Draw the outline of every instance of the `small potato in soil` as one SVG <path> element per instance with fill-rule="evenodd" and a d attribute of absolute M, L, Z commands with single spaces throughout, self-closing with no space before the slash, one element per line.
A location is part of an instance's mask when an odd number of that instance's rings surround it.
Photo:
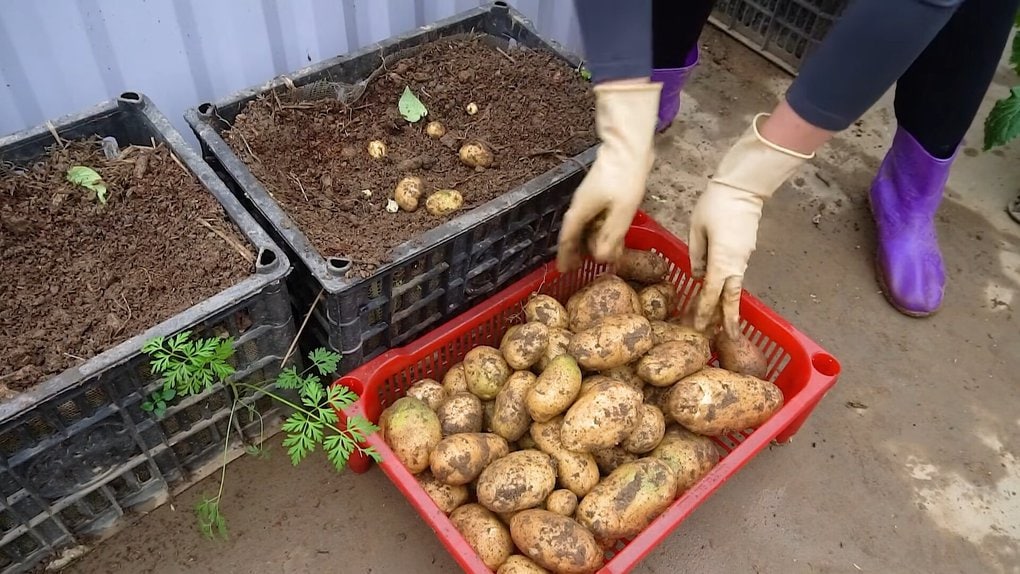
<path fill-rule="evenodd" d="M 529 434 L 540 449 L 551 456 L 557 463 L 558 484 L 563 488 L 568 489 L 579 497 L 585 496 L 598 482 L 600 477 L 598 467 L 594 458 L 590 453 L 584 453 L 567 450 L 564 446 L 561 439 L 561 431 L 563 423 L 563 417 L 557 417 L 544 423 L 534 422 Z"/>
<path fill-rule="evenodd" d="M 578 505 L 578 498 L 572 491 L 565 489 L 559 489 L 552 492 L 547 498 L 545 502 L 545 508 L 550 511 L 560 515 L 569 517 L 573 515 Z"/>
<path fill-rule="evenodd" d="M 463 363 L 455 363 L 446 373 L 443 378 L 442 385 L 448 396 L 461 392 L 469 391 L 465 372 L 463 367 Z"/>
<path fill-rule="evenodd" d="M 569 318 L 566 309 L 554 298 L 550 296 L 541 294 L 532 296 L 529 300 L 524 309 L 526 318 L 528 322 L 536 322 L 544 324 L 548 327 L 564 329 L 568 328 L 569 324 Z"/>
<path fill-rule="evenodd" d="M 411 386 L 408 390 L 406 396 L 413 397 L 425 402 L 432 410 L 437 411 L 447 397 L 447 393 L 442 385 L 433 379 L 422 379 Z"/>
<path fill-rule="evenodd" d="M 604 274 L 580 290 L 568 299 L 566 309 L 568 313 L 570 329 L 576 333 L 589 329 L 605 317 L 627 314 L 641 314 L 640 300 L 636 292 L 619 277 L 609 274 Z"/>
<path fill-rule="evenodd" d="M 483 144 L 479 142 L 468 142 L 461 146 L 458 153 L 461 162 L 470 167 L 477 168 L 475 167 L 488 168 L 493 164 L 494 156 L 492 152 Z"/>
<path fill-rule="evenodd" d="M 488 346 L 478 346 L 469 351 L 464 357 L 463 364 L 468 390 L 483 400 L 490 400 L 495 398 L 500 390 L 512 373 L 511 369 L 498 349 Z"/>
<path fill-rule="evenodd" d="M 746 337 L 741 334 L 736 340 L 732 339 L 722 330 L 716 336 L 714 342 L 721 367 L 730 371 L 755 377 L 763 380 L 767 374 L 767 360 L 759 348 Z"/>
<path fill-rule="evenodd" d="M 667 409 L 672 418 L 691 431 L 707 436 L 718 436 L 757 427 L 767 420 L 782 407 L 784 400 L 782 392 L 775 384 L 750 376 L 711 367 L 707 367 L 683 379 L 671 388 L 666 398 Z"/>
<path fill-rule="evenodd" d="M 637 535 L 667 508 L 676 497 L 677 483 L 675 474 L 671 467 L 663 461 L 655 458 L 644 458 L 619 467 L 603 480 L 579 503 L 576 516 L 579 523 L 590 531 L 599 541 L 612 541 Z"/>
<path fill-rule="evenodd" d="M 567 353 L 567 349 L 572 338 L 573 334 L 568 330 L 564 328 L 556 328 L 554 327 L 549 329 L 549 342 L 545 351 L 534 367 L 535 372 L 542 373 L 556 357 Z"/>
<path fill-rule="evenodd" d="M 630 249 L 625 249 L 615 265 L 616 274 L 623 279 L 635 281 L 647 285 L 652 285 L 663 281 L 668 271 L 668 264 L 665 259 L 656 254 L 649 251 Z"/>
<path fill-rule="evenodd" d="M 379 419 L 380 432 L 384 440 L 404 466 L 413 474 L 420 473 L 429 467 L 430 456 L 441 440 L 442 436 L 440 423 L 436 414 L 424 401 L 411 397 L 402 397 L 384 410 Z"/>
<path fill-rule="evenodd" d="M 661 441 L 665 432 L 665 421 L 664 416 L 658 407 L 646 404 L 642 404 L 639 408 L 639 421 L 634 429 L 621 445 L 626 451 L 637 454 L 644 454 L 653 450 Z"/>
<path fill-rule="evenodd" d="M 371 140 L 367 146 L 368 154 L 375 159 L 381 159 L 386 157 L 388 152 L 386 144 L 380 140 Z"/>
<path fill-rule="evenodd" d="M 581 395 L 569 409 L 564 417 L 561 433 L 561 439 L 564 447 L 575 452 L 590 452 L 594 450 L 611 447 L 621 443 L 637 426 L 643 396 L 641 392 L 624 383 L 608 379 L 595 385 L 585 394 Z"/>
<path fill-rule="evenodd" d="M 479 398 L 470 392 L 461 392 L 450 396 L 441 404 L 437 412 L 441 425 L 443 437 L 459 433 L 478 433 L 482 431 L 483 423 L 483 406 Z"/>
<path fill-rule="evenodd" d="M 537 378 L 533 373 L 526 371 L 519 371 L 512 374 L 499 392 L 494 402 L 492 421 L 492 431 L 509 441 L 518 441 L 526 434 L 532 421 L 526 406 L 526 397 L 532 386 L 537 382 Z"/>
<path fill-rule="evenodd" d="M 549 329 L 545 324 L 536 322 L 529 322 L 524 324 L 510 327 L 501 340 L 500 350 L 510 367 L 516 370 L 527 370 L 539 361 L 549 344 Z"/>
<path fill-rule="evenodd" d="M 573 357 L 568 354 L 563 354 L 552 360 L 528 392 L 526 396 L 526 408 L 532 419 L 539 422 L 548 421 L 567 410 L 577 397 L 580 390 L 582 380 L 581 371 Z"/>
<path fill-rule="evenodd" d="M 603 449 L 599 449 L 592 451 L 600 472 L 604 476 L 611 474 L 615 469 L 624 464 L 632 462 L 638 459 L 637 455 L 627 451 L 621 446 L 614 446 Z"/>
<path fill-rule="evenodd" d="M 447 132 L 446 128 L 441 122 L 437 121 L 430 121 L 426 126 L 425 131 L 427 135 L 431 138 L 436 139 L 442 138 Z"/>
<path fill-rule="evenodd" d="M 394 193 L 394 198 L 398 206 L 405 211 L 410 212 L 414 212 L 418 207 L 423 185 L 421 178 L 412 176 L 401 179 L 396 186 Z"/>
<path fill-rule="evenodd" d="M 488 568 L 496 571 L 513 553 L 514 545 L 507 527 L 500 520 L 497 516 L 480 504 L 471 503 L 457 508 L 450 516 L 450 520 L 472 548 L 476 551 Z"/>
<path fill-rule="evenodd" d="M 444 217 L 458 211 L 463 205 L 463 198 L 459 191 L 451 189 L 442 189 L 430 194 L 426 200 L 426 209 L 429 214 L 438 217 Z"/>
<path fill-rule="evenodd" d="M 642 313 L 650 320 L 664 320 L 672 314 L 675 309 L 676 303 L 676 293 L 673 285 L 665 282 L 661 282 L 641 289 L 638 293 L 642 308 Z"/>
<path fill-rule="evenodd" d="M 483 470 L 479 477 L 476 491 L 478 502 L 493 512 L 513 512 L 539 506 L 555 488 L 556 480 L 556 465 L 549 455 L 539 450 L 524 450 L 510 453 L 492 463 Z"/>
<path fill-rule="evenodd" d="M 677 496 L 681 495 L 695 484 L 713 468 L 720 461 L 720 453 L 712 439 L 691 432 L 675 424 L 667 429 L 661 442 L 649 455 L 664 461 L 671 467 L 676 475 L 678 487 Z"/>
<path fill-rule="evenodd" d="M 513 555 L 497 570 L 496 574 L 549 574 L 549 571 L 539 565 L 530 559 L 522 555 Z"/>
<path fill-rule="evenodd" d="M 469 498 L 469 492 L 467 487 L 463 485 L 454 486 L 446 484 L 436 479 L 429 470 L 427 470 L 415 476 L 416 479 L 423 489 L 444 513 L 449 514 L 459 507 L 467 502 Z"/>
<path fill-rule="evenodd" d="M 606 317 L 587 330 L 574 334 L 567 352 L 577 359 L 578 364 L 589 370 L 606 370 L 626 365 L 636 360 L 653 348 L 651 327 L 647 319 L 638 314 L 626 314 Z"/>
<path fill-rule="evenodd" d="M 509 445 L 503 438 L 491 433 L 462 433 L 448 436 L 440 441 L 432 451 L 429 466 L 434 476 L 443 483 L 456 486 L 465 485 L 475 480 L 485 467 L 509 453 Z"/>
<path fill-rule="evenodd" d="M 637 362 L 636 373 L 649 384 L 661 387 L 670 386 L 681 379 L 697 372 L 706 366 L 711 357 L 704 345 L 683 341 L 669 341 L 654 347 Z"/>
<path fill-rule="evenodd" d="M 527 556 L 540 566 L 558 574 L 592 574 L 602 565 L 604 558 L 603 552 L 591 533 L 574 520 L 547 510 L 531 509 L 519 513 L 511 519 L 510 529 L 513 541 Z"/>

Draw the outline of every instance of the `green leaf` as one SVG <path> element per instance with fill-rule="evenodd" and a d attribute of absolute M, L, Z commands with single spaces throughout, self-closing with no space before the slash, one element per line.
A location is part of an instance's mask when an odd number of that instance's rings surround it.
<path fill-rule="evenodd" d="M 377 463 L 379 463 L 383 461 L 381 454 L 373 447 L 368 447 L 363 449 L 362 448 L 362 452 L 371 458 Z"/>
<path fill-rule="evenodd" d="M 1020 86 L 1015 86 L 1008 97 L 998 100 L 985 120 L 985 135 L 984 150 L 988 150 L 1005 144 L 1020 135 Z"/>
<path fill-rule="evenodd" d="M 591 72 L 586 68 L 582 66 L 579 71 L 580 76 L 585 80 L 590 82 L 592 77 Z"/>
<path fill-rule="evenodd" d="M 325 394 L 325 392 L 322 386 L 316 382 L 306 380 L 301 389 L 301 401 L 312 410 L 316 410 L 323 401 Z"/>
<path fill-rule="evenodd" d="M 217 537 L 226 539 L 228 534 L 226 522 L 219 510 L 219 503 L 218 499 L 206 498 L 196 504 L 195 511 L 199 529 L 202 534 L 211 540 Z"/>
<path fill-rule="evenodd" d="M 155 409 L 155 405 L 152 401 L 146 401 L 141 404 L 141 406 L 142 410 L 146 412 L 151 412 Z"/>
<path fill-rule="evenodd" d="M 354 403 L 358 398 L 357 394 L 347 387 L 340 385 L 334 385 L 329 387 L 328 392 L 328 402 L 334 409 L 343 409 Z"/>
<path fill-rule="evenodd" d="M 148 341 L 144 344 L 142 348 L 142 352 L 146 354 L 152 354 L 162 349 L 164 338 L 165 337 L 159 336 Z"/>
<path fill-rule="evenodd" d="M 296 367 L 290 366 L 279 373 L 276 383 L 276 387 L 280 389 L 297 389 L 301 388 L 303 384 L 303 380 L 298 374 Z"/>
<path fill-rule="evenodd" d="M 423 103 L 414 94 L 409 87 L 406 87 L 398 102 L 398 108 L 404 119 L 412 123 L 419 121 L 429 113 Z"/>
<path fill-rule="evenodd" d="M 1020 75 L 1020 31 L 1014 37 L 1012 45 L 1011 55 L 1009 62 L 1013 65 L 1013 69 L 1016 74 Z M 1018 20 L 1016 26 L 1020 29 L 1020 15 L 1018 15 Z"/>
<path fill-rule="evenodd" d="M 341 360 L 341 355 L 323 348 L 317 348 L 310 352 L 308 356 L 310 360 L 321 375 L 325 376 L 336 372 L 338 365 Z"/>
<path fill-rule="evenodd" d="M 175 398 L 177 393 L 174 387 L 170 387 L 163 390 L 162 395 L 163 400 L 169 401 Z"/>
<path fill-rule="evenodd" d="M 107 189 L 105 183 L 97 172 L 91 168 L 84 166 L 73 166 L 68 169 L 66 176 L 67 181 L 73 184 L 78 185 L 96 193 L 97 198 L 101 204 L 106 204 L 107 200 Z"/>
<path fill-rule="evenodd" d="M 344 469 L 355 446 L 351 441 L 342 435 L 330 435 L 325 438 L 323 442 L 323 446 L 329 460 L 338 472 Z"/>

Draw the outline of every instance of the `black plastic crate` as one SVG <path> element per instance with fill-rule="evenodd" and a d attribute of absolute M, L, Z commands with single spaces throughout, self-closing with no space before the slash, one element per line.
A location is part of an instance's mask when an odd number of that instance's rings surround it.
<path fill-rule="evenodd" d="M 212 103 L 206 103 L 187 111 L 186 118 L 200 141 L 205 159 L 289 252 L 296 264 L 289 284 L 299 313 L 314 309 L 305 332 L 311 344 L 327 346 L 343 355 L 341 366 L 344 373 L 394 346 L 402 345 L 497 290 L 554 255 L 561 221 L 572 193 L 594 159 L 595 146 L 517 188 L 411 240 L 395 249 L 393 262 L 382 266 L 366 279 L 345 279 L 350 262 L 334 258 L 324 258 L 220 136 L 244 106 L 255 98 L 288 85 L 301 86 L 321 80 L 354 83 L 367 77 L 385 56 L 438 39 L 472 32 L 484 34 L 498 45 L 508 46 L 511 40 L 526 48 L 552 52 L 576 68 L 581 62 L 554 42 L 542 39 L 524 16 L 499 1 L 490 6 L 473 9 L 420 29 L 308 67 Z"/>
<path fill-rule="evenodd" d="M 746 45 L 757 51 L 773 62 L 791 73 L 796 74 L 803 60 L 811 54 L 841 15 L 849 0 L 718 0 L 711 17 L 712 23 Z"/>
<path fill-rule="evenodd" d="M 58 375 L 0 405 L 0 571 L 5 574 L 29 570 L 67 546 L 91 544 L 125 526 L 127 513 L 150 510 L 223 465 L 223 444 L 228 434 L 233 437 L 227 459 L 243 454 L 245 444 L 269 435 L 278 411 L 264 395 L 239 397 L 255 410 L 239 409 L 228 424 L 233 395 L 221 383 L 201 394 L 173 402 L 159 419 L 140 406 L 162 384 L 149 373 L 149 360 L 140 350 L 149 339 L 191 329 L 198 336 L 233 336 L 236 342 L 232 363 L 239 377 L 253 383 L 274 379 L 295 332 L 286 279 L 291 269 L 288 258 L 144 95 L 126 92 L 118 99 L 54 122 L 54 129 L 65 139 L 114 136 L 120 145 L 149 145 L 152 138 L 165 144 L 211 192 L 257 253 L 254 273 L 233 286 L 134 337 Z M 55 140 L 46 126 L 0 138 L 0 160 L 20 164 L 38 159 Z"/>

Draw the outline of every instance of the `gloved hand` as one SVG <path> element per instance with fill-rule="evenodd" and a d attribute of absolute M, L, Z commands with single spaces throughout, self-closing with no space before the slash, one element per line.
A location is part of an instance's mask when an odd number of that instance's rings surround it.
<path fill-rule="evenodd" d="M 758 132 L 758 120 L 768 114 L 758 114 L 748 129 L 725 155 L 696 205 L 691 218 L 690 241 L 690 256 L 694 277 L 704 277 L 704 283 L 695 306 L 694 328 L 704 331 L 721 315 L 726 333 L 732 339 L 739 337 L 739 307 L 743 278 L 749 258 L 755 249 L 758 226 L 764 201 L 805 161 L 814 157 L 780 147 L 764 139 Z"/>
<path fill-rule="evenodd" d="M 602 141 L 591 169 L 574 193 L 570 207 L 564 216 L 560 233 L 557 262 L 561 272 L 573 271 L 580 265 L 584 249 L 589 249 L 596 261 L 608 263 L 615 261 L 622 254 L 624 237 L 644 196 L 646 181 L 654 160 L 653 140 L 657 117 L 661 84 L 640 79 L 601 83 L 594 88 L 596 100 L 596 130 Z M 587 245 L 583 245 L 586 227 L 604 212 L 605 220 Z"/>

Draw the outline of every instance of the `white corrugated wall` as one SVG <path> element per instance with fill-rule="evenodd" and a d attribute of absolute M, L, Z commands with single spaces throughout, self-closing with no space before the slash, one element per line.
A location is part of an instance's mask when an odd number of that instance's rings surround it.
<path fill-rule="evenodd" d="M 145 92 L 191 141 L 191 134 L 182 118 L 183 110 L 309 65 L 488 2 L 467 0 L 0 0 L 0 136 L 95 104 L 129 90 Z M 510 4 L 530 18 L 542 34 L 578 53 L 582 52 L 571 0 L 510 0 Z"/>

